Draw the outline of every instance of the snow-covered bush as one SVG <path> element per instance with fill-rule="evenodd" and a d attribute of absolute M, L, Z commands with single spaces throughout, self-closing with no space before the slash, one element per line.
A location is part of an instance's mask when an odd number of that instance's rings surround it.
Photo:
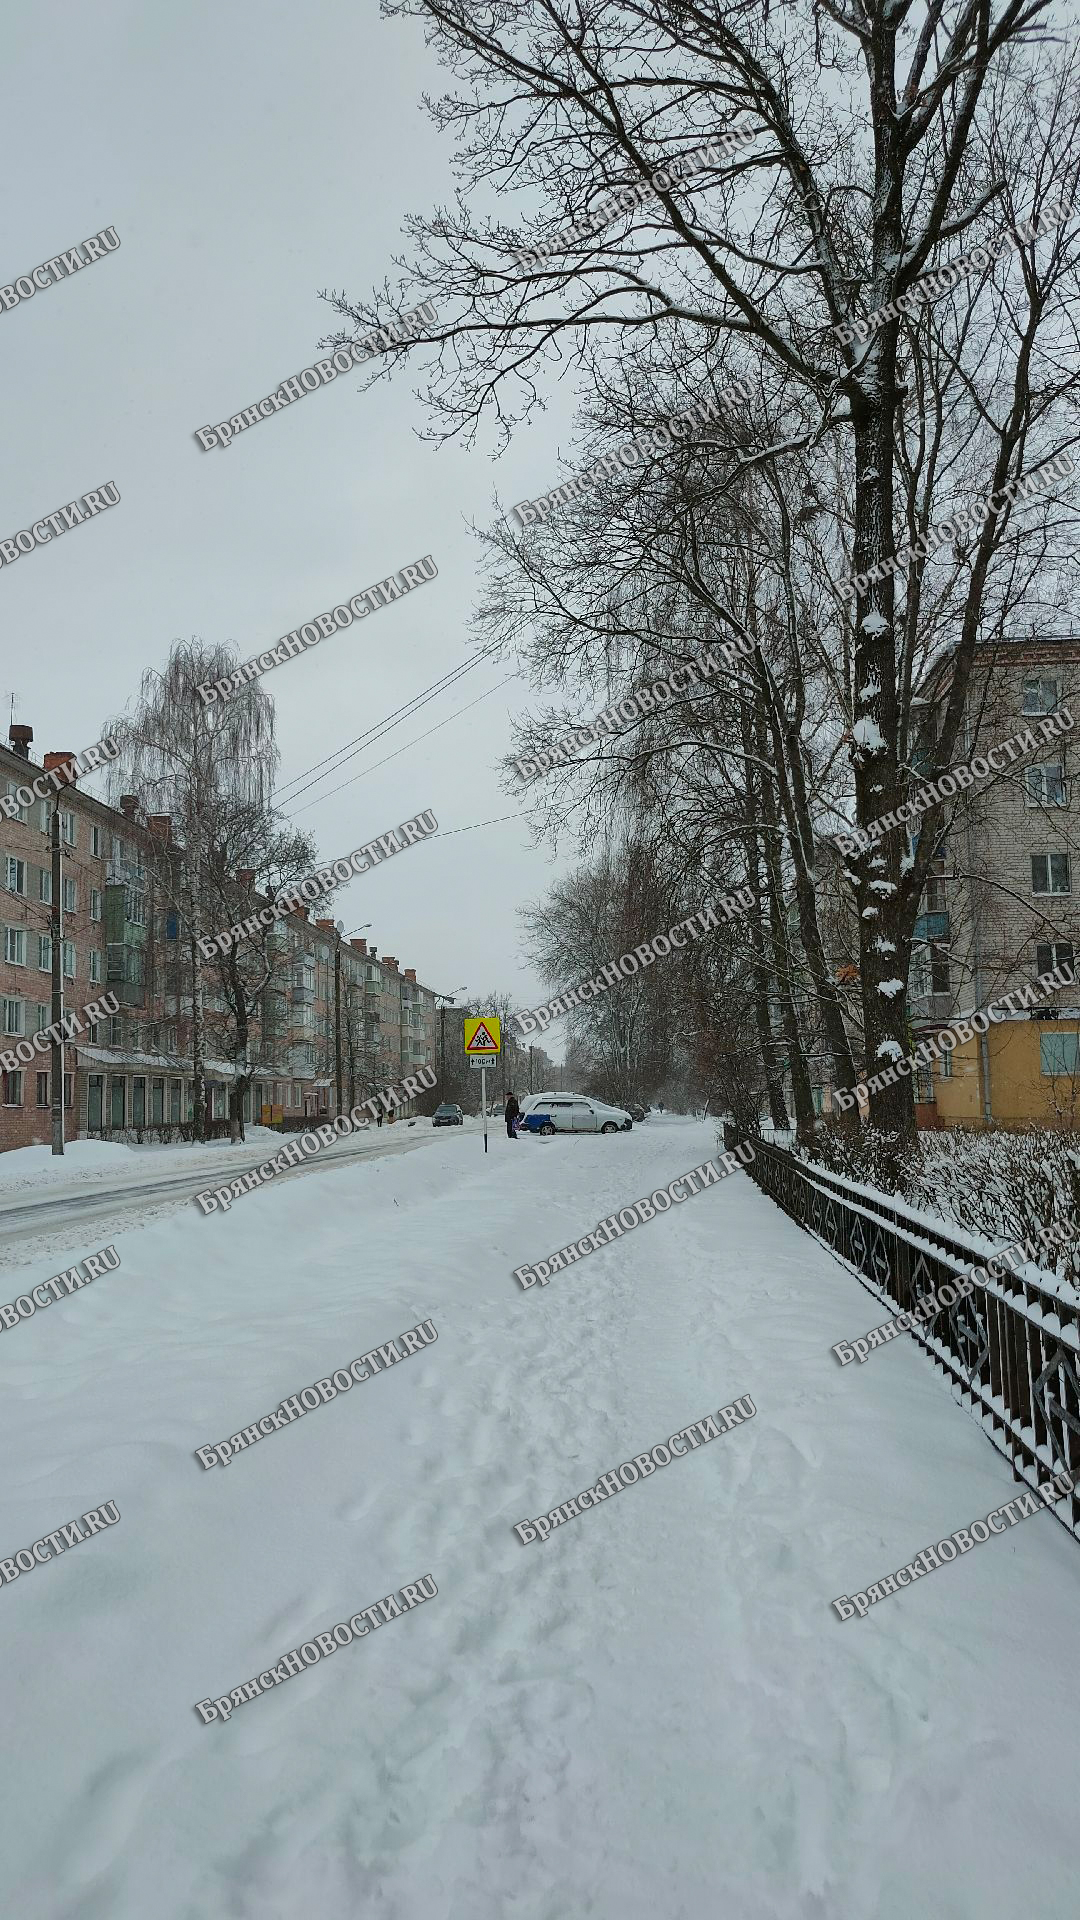
<path fill-rule="evenodd" d="M 937 1213 L 944 1222 L 1012 1243 L 1035 1235 L 1041 1227 L 1053 1227 L 1062 1238 L 1039 1263 L 1080 1287 L 1080 1149 L 1073 1134 L 1042 1128 L 1013 1131 L 956 1128 L 922 1132 L 900 1152 L 901 1182 L 898 1196 L 924 1211 Z M 812 1151 L 804 1155 L 830 1170 L 878 1188 L 885 1197 L 896 1191 L 894 1181 L 886 1186 L 882 1168 L 896 1156 L 896 1139 L 867 1127 L 853 1136 L 825 1123 L 818 1131 Z"/>

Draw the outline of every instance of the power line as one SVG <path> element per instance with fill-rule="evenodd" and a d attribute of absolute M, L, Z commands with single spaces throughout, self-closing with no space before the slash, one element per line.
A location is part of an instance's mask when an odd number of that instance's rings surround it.
<path fill-rule="evenodd" d="M 287 796 L 294 801 L 310 786 L 319 784 L 318 780 L 309 781 L 307 787 L 298 784 L 317 772 L 320 768 L 329 767 L 331 762 L 338 762 L 330 771 L 336 771 L 355 755 L 350 749 L 362 750 L 364 744 L 372 744 L 467 673 L 497 649 L 489 647 L 451 669 L 432 685 L 408 700 L 378 723 L 285 783 L 277 797 Z"/>
<path fill-rule="evenodd" d="M 408 741 L 382 760 L 365 769 L 335 789 L 316 797 L 313 801 L 308 802 L 302 807 L 287 815 L 288 819 L 295 818 L 298 813 L 307 810 L 312 806 L 337 793 L 385 764 L 443 727 L 488 697 L 493 693 L 520 676 L 516 672 L 505 678 L 503 682 L 498 683 L 476 699 L 448 716 L 434 726 L 412 740 Z M 436 835 L 431 837 L 440 837 Z"/>
<path fill-rule="evenodd" d="M 523 817 L 519 812 L 506 816 L 500 816 L 495 819 L 473 824 L 469 826 L 438 832 L 428 838 L 448 837 L 453 834 L 473 830 L 493 824 L 498 824 L 509 819 L 519 819 Z"/>

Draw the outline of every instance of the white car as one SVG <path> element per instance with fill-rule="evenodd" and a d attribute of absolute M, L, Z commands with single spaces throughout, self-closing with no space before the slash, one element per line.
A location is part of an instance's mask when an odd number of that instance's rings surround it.
<path fill-rule="evenodd" d="M 633 1123 L 631 1115 L 625 1110 L 575 1092 L 564 1091 L 532 1095 L 522 1102 L 521 1108 L 523 1123 L 529 1131 L 549 1135 L 560 1132 L 611 1134 L 621 1130 L 631 1130 Z"/>

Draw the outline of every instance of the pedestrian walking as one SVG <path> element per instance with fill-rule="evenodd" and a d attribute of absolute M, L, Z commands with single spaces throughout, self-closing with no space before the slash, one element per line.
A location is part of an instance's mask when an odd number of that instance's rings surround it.
<path fill-rule="evenodd" d="M 520 1106 L 515 1094 L 510 1089 L 507 1099 L 504 1114 L 508 1139 L 512 1140 L 516 1138 L 515 1122 L 520 1114 Z"/>

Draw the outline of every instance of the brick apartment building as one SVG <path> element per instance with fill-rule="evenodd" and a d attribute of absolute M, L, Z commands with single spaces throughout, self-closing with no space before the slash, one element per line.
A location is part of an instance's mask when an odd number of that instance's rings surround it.
<path fill-rule="evenodd" d="M 97 1022 L 65 1047 L 65 1137 L 71 1139 L 186 1127 L 193 1120 L 190 947 L 174 910 L 155 894 L 156 859 L 169 835 L 169 821 L 143 819 L 135 796 L 122 796 L 118 811 L 83 791 L 73 779 L 59 794 L 63 863 L 63 965 L 65 1009 L 76 1012 L 112 993 L 121 1011 Z M 312 922 L 303 908 L 277 924 L 270 938 L 274 967 L 254 1019 L 250 1052 L 255 1072 L 245 1100 L 245 1119 L 292 1126 L 335 1110 L 338 1054 L 346 1106 L 435 1061 L 435 994 L 392 957 L 378 958 L 374 944 L 342 938 L 330 919 Z M 12 1050 L 51 1023 L 51 800 L 35 800 L 12 818 L 0 817 L 3 944 L 0 954 L 0 1050 Z M 0 1077 L 0 1151 L 51 1140 L 50 1057 L 47 1052 Z M 224 1123 L 234 1074 L 228 1014 L 212 962 L 203 967 L 205 1089 L 208 1119 Z M 31 728 L 13 725 L 8 748 L 0 745 L 0 792 L 11 794 L 43 770 L 30 760 Z M 45 754 L 44 771 L 72 758 L 59 752 Z"/>
<path fill-rule="evenodd" d="M 907 1006 L 913 1044 L 1018 989 L 1035 989 L 1039 1003 L 1005 1018 L 912 1076 L 920 1126 L 1009 1126 L 1080 1122 L 1080 988 L 1041 995 L 1036 979 L 1061 964 L 1073 969 L 1080 947 L 1080 819 L 1071 773 L 1080 755 L 1080 640 L 1063 635 L 985 647 L 976 657 L 968 688 L 963 729 L 952 761 L 959 766 L 1029 732 L 1037 749 L 995 756 L 1006 770 L 977 780 L 948 804 L 952 818 L 937 847 L 915 926 Z M 857 949 L 850 889 L 839 877 L 844 861 L 834 847 L 827 912 L 838 980 L 857 996 Z M 952 651 L 934 661 L 919 690 L 926 736 L 938 737 L 951 685 Z M 1039 745 L 1038 721 L 1060 707 L 1071 709 L 1078 731 Z M 912 792 L 931 774 L 929 755 L 915 767 Z"/>

